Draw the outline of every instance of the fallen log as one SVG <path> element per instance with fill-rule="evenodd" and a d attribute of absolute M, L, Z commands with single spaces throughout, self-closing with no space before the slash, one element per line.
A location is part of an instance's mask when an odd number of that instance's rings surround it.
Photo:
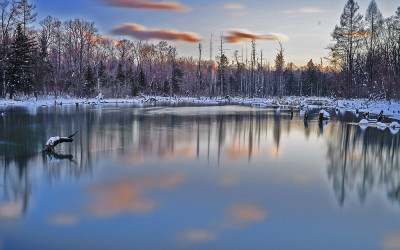
<path fill-rule="evenodd" d="M 67 137 L 62 137 L 58 136 L 49 138 L 49 139 L 46 144 L 44 151 L 49 152 L 54 152 L 54 149 L 58 144 L 66 142 L 73 142 L 73 136 L 75 136 L 76 135 L 78 131 L 75 132 L 75 133 Z"/>
<path fill-rule="evenodd" d="M 1 116 L 5 116 L 5 111 L 6 113 L 7 109 L 11 107 L 13 105 L 8 105 L 5 109 L 1 110 L 0 113 Z"/>

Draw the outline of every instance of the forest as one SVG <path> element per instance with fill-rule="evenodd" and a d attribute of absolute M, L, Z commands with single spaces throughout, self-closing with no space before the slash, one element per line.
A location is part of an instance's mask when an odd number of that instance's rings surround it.
<path fill-rule="evenodd" d="M 70 96 L 83 98 L 96 96 L 100 93 L 107 98 L 123 98 L 143 95 L 208 97 L 221 96 L 265 97 L 270 96 L 324 96 L 331 97 L 400 100 L 400 7 L 390 16 L 384 18 L 375 1 L 371 1 L 365 14 L 360 13 L 359 6 L 354 0 L 348 0 L 336 26 L 332 27 L 331 42 L 326 48 L 330 52 L 327 58 L 329 65 L 310 60 L 305 66 L 297 66 L 290 62 L 286 62 L 284 43 L 277 42 L 277 52 L 273 65 L 263 63 L 263 52 L 257 50 L 257 41 L 252 39 L 250 58 L 244 60 L 236 50 L 230 56 L 224 48 L 226 37 L 220 36 L 218 44 L 218 54 L 205 59 L 202 42 L 196 46 L 198 57 L 183 57 L 178 55 L 177 48 L 170 45 L 165 41 L 154 42 L 139 40 L 122 39 L 117 40 L 101 35 L 93 22 L 77 18 L 63 21 L 51 16 L 38 20 L 35 6 L 27 0 L 5 0 L 0 3 L 1 14 L 0 57 L 0 97 L 18 100 L 25 97 L 60 96 Z"/>

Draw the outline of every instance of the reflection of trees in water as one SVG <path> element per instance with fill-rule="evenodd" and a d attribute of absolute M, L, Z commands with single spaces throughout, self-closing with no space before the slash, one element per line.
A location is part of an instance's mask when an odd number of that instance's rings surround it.
<path fill-rule="evenodd" d="M 32 116 L 24 112 L 11 112 L 0 122 L 0 153 L 1 173 L 0 206 L 3 201 L 17 201 L 21 206 L 22 214 L 29 206 L 29 196 L 34 192 L 33 187 L 44 179 L 48 182 L 57 182 L 64 179 L 77 180 L 92 173 L 107 158 L 118 164 L 133 166 L 141 164 L 146 157 L 152 159 L 191 158 L 201 160 L 203 156 L 210 164 L 219 164 L 221 159 L 246 159 L 250 161 L 256 154 L 265 157 L 278 157 L 283 134 L 289 134 L 292 129 L 299 130 L 307 138 L 314 134 L 328 138 L 328 174 L 340 204 L 344 203 L 349 192 L 356 189 L 360 200 L 364 201 L 375 186 L 384 187 L 390 199 L 400 201 L 400 165 L 398 153 L 399 145 L 399 135 L 393 135 L 387 130 L 383 132 L 369 127 L 364 133 L 356 126 L 333 122 L 324 128 L 324 134 L 318 133 L 318 127 L 312 116 L 309 125 L 296 115 L 294 121 L 290 120 L 289 111 L 282 110 L 279 115 L 273 110 L 257 110 L 198 115 L 162 114 L 153 115 L 142 109 L 137 109 L 127 106 L 98 109 L 87 106 L 56 108 L 52 107 L 47 111 L 39 112 Z M 67 135 L 76 130 L 79 131 L 73 143 L 60 145 L 58 154 L 41 154 L 46 139 L 55 135 Z M 348 118 L 339 116 L 339 120 Z"/>
<path fill-rule="evenodd" d="M 340 204 L 342 205 L 352 190 L 356 190 L 360 201 L 364 202 L 368 194 L 373 190 L 374 186 L 379 186 L 387 190 L 389 194 L 389 198 L 400 201 L 399 196 L 397 191 L 400 187 L 400 161 L 398 153 L 400 145 L 400 140 L 398 135 L 392 135 L 389 130 L 381 131 L 375 128 L 367 128 L 364 132 L 357 126 L 346 124 L 338 124 L 335 126 L 330 127 L 329 134 L 327 155 L 329 160 L 328 169 L 328 175 L 332 182 L 334 191 Z"/>
<path fill-rule="evenodd" d="M 231 147 L 238 147 L 231 153 L 237 157 L 246 158 L 250 161 L 254 154 L 264 146 L 267 139 L 268 128 L 273 128 L 271 144 L 274 144 L 278 151 L 282 131 L 290 133 L 290 121 L 282 123 L 280 115 L 270 112 L 255 110 L 250 112 L 228 113 L 219 113 L 212 115 L 183 116 L 171 114 L 150 115 L 142 110 L 126 106 L 114 108 L 110 107 L 102 109 L 92 108 L 88 106 L 66 106 L 61 108 L 50 107 L 42 112 L 38 112 L 33 116 L 21 111 L 10 112 L 0 128 L 0 159 L 3 179 L 0 200 L 0 206 L 2 201 L 14 200 L 22 203 L 25 211 L 34 186 L 45 180 L 50 183 L 58 182 L 64 179 L 78 180 L 82 177 L 91 174 L 96 166 L 106 159 L 112 159 L 120 164 L 135 165 L 140 164 L 141 160 L 146 157 L 153 158 L 200 158 L 204 156 L 210 161 L 215 160 L 218 164 L 221 157 L 227 157 L 227 149 Z M 46 154 L 41 151 L 47 139 L 52 136 L 59 135 L 67 135 L 78 130 L 73 143 L 61 144 L 56 154 Z"/>

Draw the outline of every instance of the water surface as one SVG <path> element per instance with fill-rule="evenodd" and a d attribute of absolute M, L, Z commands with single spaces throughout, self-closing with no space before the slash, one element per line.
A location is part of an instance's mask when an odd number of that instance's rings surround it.
<path fill-rule="evenodd" d="M 0 249 L 72 249 L 114 249 L 118 248 L 159 249 L 391 249 L 400 247 L 400 188 L 399 135 L 371 127 L 364 130 L 352 123 L 360 120 L 352 113 L 332 113 L 331 122 L 321 125 L 316 121 L 318 110 L 312 113 L 309 123 L 305 123 L 297 110 L 292 117 L 287 109 L 260 109 L 243 106 L 196 107 L 192 106 L 141 106 L 121 105 L 45 107 L 13 110 L 0 120 Z M 67 136 L 78 130 L 73 143 L 60 145 L 54 155 L 40 152 L 50 136 Z"/>

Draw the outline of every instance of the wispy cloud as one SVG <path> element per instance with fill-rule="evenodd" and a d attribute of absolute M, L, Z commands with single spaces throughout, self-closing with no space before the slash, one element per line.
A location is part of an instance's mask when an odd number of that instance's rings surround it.
<path fill-rule="evenodd" d="M 238 30 L 231 30 L 229 31 L 229 35 L 225 36 L 226 40 L 232 43 L 249 42 L 253 40 L 277 41 L 279 41 L 283 42 L 288 41 L 288 37 L 286 35 L 274 33 L 268 34 L 261 34 L 251 33 L 250 31 L 244 30 L 240 30 L 236 29 Z"/>
<path fill-rule="evenodd" d="M 235 10 L 241 10 L 246 8 L 246 6 L 240 3 L 225 3 L 220 6 L 224 9 Z"/>
<path fill-rule="evenodd" d="M 187 12 L 192 10 L 193 9 L 179 2 L 173 1 L 164 1 L 158 2 L 160 1 L 138 0 L 95 0 L 93 1 L 103 2 L 111 6 L 119 8 L 128 9 L 136 9 L 159 10 L 165 10 L 174 11 Z"/>
<path fill-rule="evenodd" d="M 200 36 L 195 33 L 189 32 L 180 32 L 175 30 L 161 29 L 154 29 L 152 30 L 148 29 L 144 26 L 132 23 L 129 23 L 116 27 L 112 30 L 112 34 L 116 35 L 120 35 L 129 36 L 139 39 L 148 40 L 162 40 L 171 41 L 176 40 L 185 42 L 196 43 L 200 41 Z"/>
<path fill-rule="evenodd" d="M 281 13 L 288 14 L 294 14 L 299 13 L 303 14 L 320 13 L 326 12 L 323 9 L 314 7 L 302 7 L 304 8 L 290 9 L 281 10 Z"/>

